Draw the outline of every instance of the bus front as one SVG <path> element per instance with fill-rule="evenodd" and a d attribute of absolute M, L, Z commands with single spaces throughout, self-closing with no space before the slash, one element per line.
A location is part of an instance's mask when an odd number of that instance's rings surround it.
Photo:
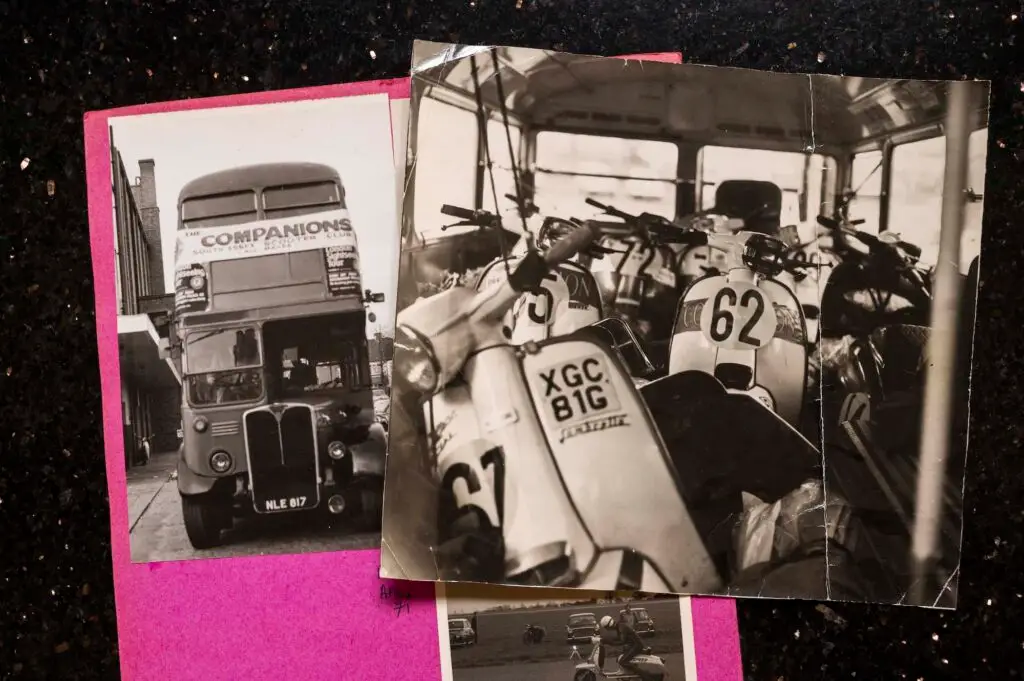
<path fill-rule="evenodd" d="M 383 295 L 362 290 L 357 242 L 347 211 L 343 186 L 334 169 L 314 164 L 275 164 L 239 168 L 205 176 L 186 185 L 179 198 L 179 224 L 176 254 L 176 328 L 184 380 L 182 453 L 177 475 L 186 531 L 195 549 L 216 546 L 237 517 L 327 508 L 332 514 L 352 516 L 368 530 L 379 530 L 386 436 L 374 413 L 366 329 L 366 303 L 383 301 Z"/>

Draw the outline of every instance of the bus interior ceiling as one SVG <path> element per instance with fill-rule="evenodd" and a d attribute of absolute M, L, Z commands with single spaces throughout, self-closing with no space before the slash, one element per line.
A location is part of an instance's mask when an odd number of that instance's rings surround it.
<path fill-rule="evenodd" d="M 527 159 L 523 169 L 529 179 L 536 152 L 536 134 L 547 129 L 596 135 L 671 141 L 680 147 L 678 184 L 696 183 L 698 149 L 713 146 L 823 154 L 837 160 L 836 186 L 849 187 L 849 161 L 853 154 L 899 142 L 943 135 L 947 83 L 940 81 L 913 81 L 762 72 L 746 69 L 683 65 L 571 55 L 524 48 L 495 48 L 509 122 L 522 131 L 517 159 Z M 499 87 L 491 51 L 462 48 L 469 56 L 437 54 L 444 48 L 437 46 L 433 60 L 421 61 L 414 71 L 414 84 L 425 97 L 475 113 L 477 106 L 472 64 L 475 60 L 482 101 L 492 121 L 501 122 Z M 987 125 L 987 92 L 984 83 L 972 83 L 977 113 L 974 130 Z M 477 187 L 478 200 L 489 201 Z M 491 149 L 492 157 L 508 152 Z"/>

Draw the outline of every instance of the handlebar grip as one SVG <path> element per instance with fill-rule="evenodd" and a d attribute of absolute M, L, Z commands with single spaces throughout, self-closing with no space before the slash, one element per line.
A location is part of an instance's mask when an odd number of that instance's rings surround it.
<path fill-rule="evenodd" d="M 822 226 L 835 230 L 840 228 L 840 223 L 837 221 L 832 219 L 825 216 L 820 215 L 816 217 L 817 223 Z"/>
<path fill-rule="evenodd" d="M 595 240 L 595 232 L 589 227 L 584 226 L 575 230 L 552 245 L 543 257 L 548 266 L 554 266 L 567 260 L 587 247 Z"/>
<path fill-rule="evenodd" d="M 590 197 L 588 197 L 584 200 L 586 204 L 602 209 L 607 209 L 609 206 L 598 201 Z"/>
<path fill-rule="evenodd" d="M 464 220 L 472 220 L 476 219 L 477 215 L 475 211 L 447 204 L 443 204 L 440 210 L 442 214 L 457 218 Z"/>

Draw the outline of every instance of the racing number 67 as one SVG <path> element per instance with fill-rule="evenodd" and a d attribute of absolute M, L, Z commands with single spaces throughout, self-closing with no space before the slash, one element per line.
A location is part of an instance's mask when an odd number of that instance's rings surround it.
<path fill-rule="evenodd" d="M 748 310 L 753 306 L 753 311 L 739 333 L 738 342 L 754 347 L 760 347 L 764 342 L 750 334 L 763 316 L 766 307 L 763 295 L 759 290 L 753 288 L 747 289 L 740 295 L 731 286 L 723 286 L 715 295 L 712 305 L 712 314 L 709 332 L 711 339 L 720 343 L 728 340 L 733 334 L 735 323 L 735 311 L 738 306 Z"/>

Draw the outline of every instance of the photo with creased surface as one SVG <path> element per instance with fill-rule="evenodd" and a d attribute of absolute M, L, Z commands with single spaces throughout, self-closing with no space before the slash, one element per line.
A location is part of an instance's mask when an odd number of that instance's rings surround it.
<path fill-rule="evenodd" d="M 589 589 L 875 602 L 955 608 L 961 537 L 971 352 L 980 251 L 989 83 L 773 73 L 687 64 L 652 63 L 511 47 L 478 47 L 415 43 L 396 321 L 391 439 L 384 500 L 382 577 Z"/>
<path fill-rule="evenodd" d="M 377 548 L 379 541 L 387 436 L 398 231 L 390 109 L 386 94 L 110 118 L 117 257 L 117 321 L 132 560 L 138 562 Z"/>

